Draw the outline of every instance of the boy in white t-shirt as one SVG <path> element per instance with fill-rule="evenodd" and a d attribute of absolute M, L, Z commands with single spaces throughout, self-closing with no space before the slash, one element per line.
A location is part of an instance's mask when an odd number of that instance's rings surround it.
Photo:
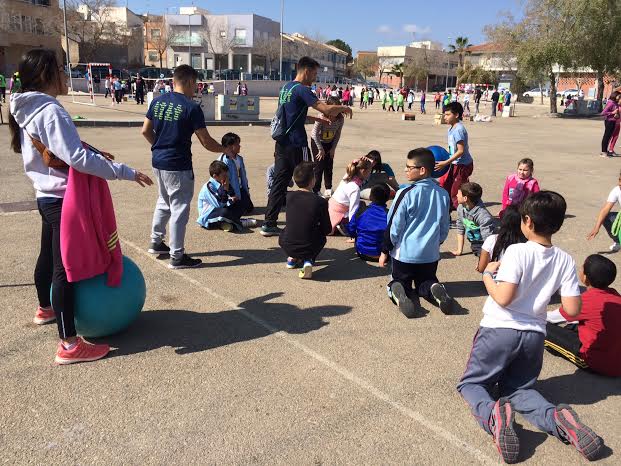
<path fill-rule="evenodd" d="M 612 212 L 612 209 L 616 203 L 621 204 L 621 172 L 618 179 L 618 185 L 613 188 L 610 192 L 606 202 L 600 211 L 595 225 L 590 233 L 587 237 L 587 241 L 593 239 L 598 233 L 602 225 L 603 225 L 611 239 L 615 242 L 609 247 L 609 251 L 614 252 L 618 252 L 621 248 L 620 240 L 619 236 L 612 233 L 612 227 L 618 214 L 617 212 Z"/>
<path fill-rule="evenodd" d="M 551 238 L 562 226 L 566 210 L 566 203 L 562 195 L 549 191 L 541 191 L 527 198 L 521 206 L 522 230 L 528 242 L 509 246 L 503 255 L 502 262 L 490 262 L 483 275 L 483 280 L 489 294 L 483 310 L 484 315 L 474 341 L 465 372 L 457 388 L 470 407 L 473 414 L 482 428 L 491 435 L 504 461 L 508 463 L 517 462 L 519 453 L 519 440 L 513 428 L 514 415 L 516 411 L 541 430 L 575 446 L 584 457 L 591 460 L 599 455 L 603 442 L 589 427 L 582 423 L 572 408 L 567 405 L 554 406 L 533 389 L 542 367 L 546 329 L 546 308 L 552 295 L 559 290 L 564 311 L 571 316 L 578 316 L 581 308 L 580 291 L 574 261 L 569 254 L 552 245 Z M 501 397 L 496 401 L 488 393 L 496 384 Z"/>

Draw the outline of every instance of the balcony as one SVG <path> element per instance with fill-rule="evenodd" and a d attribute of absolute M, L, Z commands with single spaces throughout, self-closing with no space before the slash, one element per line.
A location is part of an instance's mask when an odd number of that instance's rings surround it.
<path fill-rule="evenodd" d="M 179 31 L 175 31 L 176 35 L 171 42 L 170 46 L 182 46 L 189 47 L 187 46 L 198 47 L 203 47 L 203 39 L 200 33 L 191 32 L 191 38 L 187 30 L 185 32 Z"/>

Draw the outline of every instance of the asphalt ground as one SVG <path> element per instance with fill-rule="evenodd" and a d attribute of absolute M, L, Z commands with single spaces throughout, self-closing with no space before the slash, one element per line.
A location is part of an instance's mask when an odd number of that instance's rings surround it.
<path fill-rule="evenodd" d="M 428 316 L 408 321 L 384 294 L 389 272 L 361 262 L 343 237 L 330 237 L 315 269 L 313 280 L 303 281 L 287 268 L 276 238 L 262 238 L 256 229 L 241 235 L 200 229 L 194 222 L 197 215 L 193 205 L 186 241 L 187 252 L 204 260 L 203 268 L 180 271 L 167 270 L 167 261 L 146 254 L 156 190 L 127 182 L 111 182 L 123 251 L 141 267 L 149 290 L 143 313 L 125 333 L 105 339 L 115 350 L 103 361 L 64 367 L 52 365 L 57 338 L 55 324 L 37 328 L 31 321 L 37 304 L 32 274 L 39 247 L 40 218 L 35 210 L 0 214 L 4 240 L 0 242 L 0 305 L 5 319 L 0 331 L 0 441 L 3 464 L 477 464 L 500 462 L 490 437 L 479 429 L 455 388 L 465 366 L 486 295 L 471 253 L 454 259 L 448 253 L 456 243 L 453 230 L 444 246 L 438 276 L 467 312 L 447 317 L 428 305 Z M 554 243 L 571 253 L 579 265 L 591 253 L 606 250 L 610 242 L 603 231 L 590 243 L 585 239 L 604 200 L 618 178 L 621 160 L 596 157 L 603 127 L 602 121 L 544 117 L 544 107 L 518 105 L 516 118 L 495 120 L 491 123 L 467 123 L 476 168 L 471 179 L 480 183 L 490 210 L 497 214 L 504 177 L 514 170 L 519 159 L 528 155 L 535 160 L 535 174 L 543 188 L 560 191 L 568 201 L 568 217 Z M 619 464 L 617 451 L 621 451 L 621 381 L 581 372 L 566 361 L 546 354 L 538 387 L 553 403 L 569 402 L 608 445 L 601 464 Z M 377 148 L 400 176 L 409 149 L 433 144 L 446 145 L 446 126 L 433 126 L 431 114 L 407 123 L 375 106 L 347 120 L 336 155 L 335 180 L 349 160 Z M 274 158 L 268 127 L 217 127 L 210 131 L 217 139 L 230 130 L 240 134 L 258 220 L 266 205 L 265 170 Z M 141 170 L 150 172 L 150 150 L 136 128 L 80 129 L 81 138 Z M 534 429 L 518 416 L 522 461 L 533 464 L 583 464 L 577 451 Z M 0 127 L 0 205 L 35 199 L 18 155 L 9 152 L 7 126 Z M 194 143 L 196 194 L 208 177 L 208 165 L 214 157 Z M 619 265 L 619 254 L 608 256 Z"/>

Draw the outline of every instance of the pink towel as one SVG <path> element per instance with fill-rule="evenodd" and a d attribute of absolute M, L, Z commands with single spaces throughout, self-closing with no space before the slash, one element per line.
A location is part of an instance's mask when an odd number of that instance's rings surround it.
<path fill-rule="evenodd" d="M 107 181 L 95 176 L 82 173 L 70 168 L 61 215 L 61 255 L 69 283 L 91 278 L 107 271 L 107 286 L 116 287 L 120 285 L 123 271 L 121 249 L 117 231 L 114 209 Z"/>

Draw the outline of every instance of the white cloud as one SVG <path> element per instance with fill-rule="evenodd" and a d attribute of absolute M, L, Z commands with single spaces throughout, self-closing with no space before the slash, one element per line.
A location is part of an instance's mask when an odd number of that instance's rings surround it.
<path fill-rule="evenodd" d="M 392 28 L 390 26 L 386 25 L 380 25 L 376 30 L 376 32 L 383 34 L 389 34 L 393 32 Z"/>
<path fill-rule="evenodd" d="M 415 24 L 405 24 L 403 27 L 403 31 L 407 33 L 411 33 L 415 34 L 424 35 L 428 34 L 431 32 L 431 28 L 427 26 L 423 27 L 421 27 Z"/>

